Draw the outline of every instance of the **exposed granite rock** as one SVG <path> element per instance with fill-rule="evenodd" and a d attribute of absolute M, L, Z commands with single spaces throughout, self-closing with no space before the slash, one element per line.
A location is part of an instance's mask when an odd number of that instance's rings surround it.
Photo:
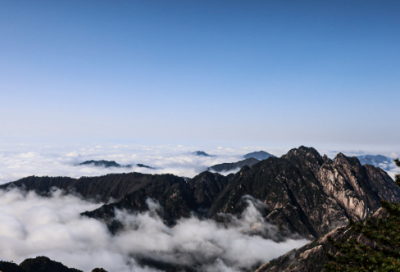
<path fill-rule="evenodd" d="M 61 188 L 67 193 L 77 193 L 86 198 L 107 202 L 113 198 L 114 202 L 103 206 L 97 210 L 83 213 L 84 215 L 105 220 L 112 231 L 118 230 L 118 223 L 113 220 L 116 208 L 133 212 L 149 210 L 145 199 L 150 198 L 157 200 L 164 209 L 160 214 L 169 224 L 174 224 L 175 220 L 181 217 L 189 217 L 193 212 L 199 215 L 217 219 L 219 213 L 241 214 L 246 206 L 241 199 L 244 195 L 249 195 L 263 202 L 266 207 L 260 210 L 266 220 L 278 226 L 281 230 L 294 232 L 310 239 L 321 237 L 335 228 L 346 224 L 349 218 L 356 221 L 364 219 L 379 208 L 381 199 L 395 201 L 399 200 L 399 190 L 390 177 L 382 169 L 369 165 L 362 166 L 357 158 L 346 156 L 340 153 L 332 160 L 319 154 L 315 149 L 302 146 L 291 150 L 280 158 L 271 157 L 250 167 L 244 166 L 238 173 L 225 176 L 214 173 L 204 172 L 189 180 L 171 175 L 152 175 L 136 173 L 107 175 L 100 177 L 84 177 L 79 179 L 43 177 L 30 177 L 11 183 L 0 186 L 0 189 L 16 186 L 46 195 L 55 187 Z"/>
<path fill-rule="evenodd" d="M 294 249 L 282 256 L 260 266 L 255 272 L 320 272 L 324 271 L 324 265 L 327 260 L 328 262 L 327 253 L 335 253 L 336 251 L 332 245 L 328 242 L 328 236 L 332 237 L 334 241 L 338 241 L 342 239 L 347 240 L 354 238 L 363 243 L 372 246 L 373 242 L 368 240 L 360 234 L 355 232 L 347 226 L 342 226 L 335 229 L 330 232 L 298 249 Z M 380 208 L 370 218 L 384 218 L 388 216 L 386 209 Z"/>
<path fill-rule="evenodd" d="M 390 198 L 391 201 L 399 199 L 399 190 L 390 177 L 381 169 L 368 165 L 362 167 L 357 158 L 349 158 L 340 153 L 333 161 L 326 157 L 322 158 L 314 148 L 301 147 L 293 149 L 280 158 L 270 158 L 255 165 L 251 168 L 243 167 L 240 172 L 233 176 L 225 191 L 221 194 L 210 209 L 209 216 L 213 216 L 219 212 L 230 213 L 239 213 L 243 210 L 237 204 L 242 196 L 250 195 L 264 202 L 267 208 L 265 215 L 266 219 L 282 228 L 291 230 L 311 239 L 320 237 L 337 227 L 346 224 L 349 218 L 356 221 L 364 219 L 380 207 L 380 200 Z"/>

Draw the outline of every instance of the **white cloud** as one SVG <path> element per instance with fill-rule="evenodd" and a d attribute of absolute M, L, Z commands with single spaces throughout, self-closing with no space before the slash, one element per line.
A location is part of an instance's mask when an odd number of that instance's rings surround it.
<path fill-rule="evenodd" d="M 77 178 L 84 176 L 96 176 L 114 173 L 138 172 L 156 174 L 168 173 L 191 178 L 213 165 L 222 163 L 242 161 L 244 154 L 253 151 L 264 150 L 277 156 L 287 153 L 288 149 L 282 149 L 274 147 L 248 146 L 235 149 L 215 146 L 215 148 L 203 149 L 195 146 L 187 147 L 180 145 L 165 145 L 161 146 L 109 144 L 101 143 L 102 144 L 59 146 L 52 144 L 50 148 L 45 145 L 3 146 L 0 150 L 0 184 L 13 181 L 30 175 L 43 176 L 67 176 Z M 113 160 L 120 164 L 144 164 L 158 169 L 151 169 L 138 167 L 128 168 L 102 168 L 89 165 L 79 166 L 75 165 L 86 160 Z M 203 150 L 215 156 L 210 157 L 196 156 L 190 153 L 197 150 Z M 333 158 L 339 151 L 325 150 L 319 150 L 321 154 L 326 154 Z M 395 156 L 395 154 L 374 151 L 367 154 L 378 154 Z M 348 151 L 344 154 L 353 155 L 360 154 L 360 151 Z M 389 174 L 393 177 L 392 172 L 398 172 L 394 164 Z M 222 174 L 236 173 L 238 169 L 236 169 Z M 95 148 L 99 145 L 103 148 Z"/>
<path fill-rule="evenodd" d="M 14 189 L 10 191 L 0 191 L 0 259 L 19 262 L 26 258 L 44 255 L 61 262 L 70 267 L 74 267 L 88 272 L 95 267 L 102 267 L 109 271 L 129 272 L 134 271 L 155 271 L 154 269 L 140 267 L 132 257 L 150 258 L 175 264 L 199 265 L 199 271 L 238 271 L 277 257 L 294 248 L 302 246 L 309 241 L 288 239 L 284 242 L 278 243 L 250 234 L 256 230 L 271 230 L 275 227 L 263 222 L 262 218 L 251 201 L 241 219 L 234 217 L 234 222 L 227 226 L 222 226 L 211 220 L 200 220 L 196 218 L 182 219 L 172 229 L 166 226 L 153 210 L 161 208 L 154 201 L 148 200 L 150 211 L 138 214 L 128 214 L 119 210 L 117 216 L 123 223 L 126 229 L 115 236 L 110 235 L 103 222 L 80 216 L 81 212 L 97 208 L 99 204 L 91 203 L 70 195 L 62 195 L 60 191 L 55 191 L 50 198 L 41 197 L 31 192 L 25 193 Z"/>
<path fill-rule="evenodd" d="M 115 145 L 106 146 L 102 144 L 102 148 L 95 148 L 99 145 L 85 146 L 60 147 L 32 146 L 21 146 L 17 149 L 10 149 L 4 148 L 0 150 L 0 184 L 13 181 L 30 175 L 43 176 L 67 176 L 77 178 L 84 176 L 97 176 L 112 173 L 138 172 L 156 174 L 171 173 L 180 176 L 193 177 L 213 165 L 226 162 L 234 162 L 242 159 L 242 152 L 233 150 L 216 152 L 210 150 L 218 156 L 208 157 L 195 156 L 190 153 L 198 149 L 179 146 L 150 146 L 136 145 L 132 146 L 122 145 L 115 146 Z M 90 165 L 80 166 L 75 165 L 86 160 L 113 160 L 122 165 L 133 164 L 134 168 L 103 168 Z M 152 169 L 136 167 L 136 164 L 144 164 L 158 169 Z"/>

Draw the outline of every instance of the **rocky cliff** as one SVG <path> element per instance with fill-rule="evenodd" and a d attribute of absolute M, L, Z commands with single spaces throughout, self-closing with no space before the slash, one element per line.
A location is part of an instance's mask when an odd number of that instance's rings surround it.
<path fill-rule="evenodd" d="M 260 266 L 255 272 L 320 272 L 325 271 L 324 265 L 328 260 L 327 253 L 335 254 L 337 252 L 333 245 L 328 240 L 329 235 L 334 241 L 340 241 L 342 240 L 347 241 L 352 238 L 354 238 L 361 242 L 370 246 L 374 246 L 374 243 L 363 236 L 360 233 L 356 232 L 348 226 L 342 226 L 335 229 L 321 237 L 311 242 L 300 248 L 292 250 L 278 258 Z M 385 209 L 380 208 L 369 218 L 373 219 L 384 218 L 388 216 L 388 214 Z"/>
<path fill-rule="evenodd" d="M 399 190 L 390 177 L 382 169 L 369 165 L 362 166 L 356 157 L 347 157 L 340 153 L 332 160 L 325 156 L 323 158 L 314 148 L 301 147 L 291 150 L 280 158 L 271 157 L 257 163 L 250 168 L 245 165 L 238 173 L 225 176 L 215 173 L 203 172 L 189 181 L 173 175 L 153 175 L 136 173 L 122 174 L 113 174 L 100 177 L 85 177 L 78 179 L 62 177 L 30 177 L 11 183 L 0 186 L 0 189 L 15 186 L 47 195 L 55 186 L 69 193 L 79 194 L 84 198 L 98 200 L 106 203 L 111 199 L 116 200 L 112 203 L 106 204 L 94 211 L 87 211 L 84 215 L 107 221 L 112 232 L 118 231 L 118 223 L 113 220 L 115 209 L 123 209 L 133 212 L 147 210 L 146 198 L 156 199 L 164 209 L 161 215 L 170 225 L 179 217 L 188 217 L 192 214 L 217 219 L 219 213 L 240 214 L 246 207 L 241 200 L 242 196 L 249 195 L 263 202 L 266 206 L 260 211 L 266 220 L 276 225 L 282 230 L 297 233 L 310 239 L 319 238 L 337 227 L 347 224 L 349 218 L 356 221 L 364 219 L 380 208 L 380 199 L 395 201 L 399 200 Z"/>

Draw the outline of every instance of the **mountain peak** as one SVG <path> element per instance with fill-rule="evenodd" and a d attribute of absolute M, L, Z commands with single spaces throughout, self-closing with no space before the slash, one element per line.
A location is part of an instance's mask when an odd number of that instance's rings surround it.
<path fill-rule="evenodd" d="M 210 157 L 213 155 L 210 155 L 203 151 L 196 151 L 191 153 L 196 156 L 201 156 Z"/>
<path fill-rule="evenodd" d="M 256 151 L 244 155 L 245 160 L 246 159 L 253 158 L 259 160 L 264 160 L 269 158 L 270 157 L 275 157 L 275 156 L 267 152 L 263 151 Z"/>

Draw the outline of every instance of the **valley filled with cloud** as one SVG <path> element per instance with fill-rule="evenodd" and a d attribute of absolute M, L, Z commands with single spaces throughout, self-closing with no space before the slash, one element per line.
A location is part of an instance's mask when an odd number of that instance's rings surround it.
<path fill-rule="evenodd" d="M 264 237 L 268 236 L 272 238 L 277 234 L 277 229 L 264 221 L 256 206 L 261 204 L 254 199 L 247 197 L 248 206 L 239 219 L 233 216 L 229 225 L 219 224 L 212 220 L 201 220 L 195 217 L 179 220 L 175 226 L 169 227 L 164 224 L 155 211 L 162 208 L 154 200 L 148 199 L 149 212 L 130 214 L 119 210 L 116 217 L 124 224 L 124 229 L 115 235 L 110 234 L 103 222 L 79 215 L 82 212 L 98 208 L 101 204 L 92 203 L 72 195 L 64 195 L 57 189 L 48 197 L 39 196 L 32 192 L 27 193 L 16 189 L 0 191 L 0 259 L 19 263 L 24 259 L 43 255 L 61 262 L 67 266 L 89 271 L 95 267 L 102 267 L 110 271 L 157 271 L 157 269 L 144 266 L 140 262 L 144 260 L 196 268 L 200 271 L 239 271 L 259 265 L 279 256 L 294 248 L 300 247 L 309 241 L 298 236 L 282 239 L 278 242 Z"/>

